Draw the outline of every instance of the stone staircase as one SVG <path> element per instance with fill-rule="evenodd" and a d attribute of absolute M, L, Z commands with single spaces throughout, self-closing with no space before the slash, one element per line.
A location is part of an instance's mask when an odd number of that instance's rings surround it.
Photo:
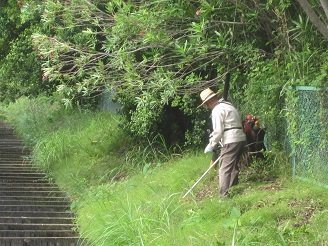
<path fill-rule="evenodd" d="M 29 159 L 30 150 L 23 145 L 21 140 L 16 137 L 13 129 L 3 122 L 0 121 L 0 246 L 83 246 L 87 245 L 86 241 L 80 239 L 75 229 L 74 216 L 69 210 L 70 203 L 65 194 L 61 191 L 53 184 L 48 183 L 45 178 L 45 174 L 40 172 L 34 167 Z"/>

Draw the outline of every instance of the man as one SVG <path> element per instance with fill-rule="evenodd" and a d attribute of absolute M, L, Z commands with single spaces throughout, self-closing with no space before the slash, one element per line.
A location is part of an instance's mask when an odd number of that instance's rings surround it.
<path fill-rule="evenodd" d="M 239 163 L 246 144 L 246 137 L 242 127 L 241 119 L 237 110 L 232 104 L 222 99 L 219 100 L 218 95 L 220 95 L 224 92 L 217 94 L 208 88 L 199 93 L 203 103 L 198 107 L 202 106 L 212 111 L 211 115 L 212 117 L 212 123 L 213 131 L 210 136 L 209 143 L 205 149 L 205 153 L 213 152 L 215 150 L 221 145 L 221 154 L 219 172 L 219 188 L 221 197 L 225 197 L 229 196 L 229 188 L 234 185 L 238 184 L 239 167 Z"/>

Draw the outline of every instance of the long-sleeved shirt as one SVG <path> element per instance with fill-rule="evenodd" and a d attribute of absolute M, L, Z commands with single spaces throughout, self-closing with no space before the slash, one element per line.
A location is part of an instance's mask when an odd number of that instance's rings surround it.
<path fill-rule="evenodd" d="M 214 148 L 219 145 L 220 141 L 223 145 L 225 144 L 243 141 L 246 141 L 246 136 L 242 129 L 242 125 L 240 116 L 237 110 L 232 104 L 221 99 L 217 105 L 213 108 L 212 113 L 212 123 L 213 131 L 210 137 L 209 144 Z"/>

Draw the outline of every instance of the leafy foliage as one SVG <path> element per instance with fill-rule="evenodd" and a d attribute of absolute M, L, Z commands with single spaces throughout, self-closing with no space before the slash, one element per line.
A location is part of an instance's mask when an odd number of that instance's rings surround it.
<path fill-rule="evenodd" d="M 4 64 L 1 68 L 1 79 L 2 83 L 0 85 L 0 100 L 5 101 L 13 101 L 21 96 L 35 96 L 52 90 L 50 86 L 45 79 L 41 79 L 42 74 L 41 71 L 41 62 L 36 51 L 33 50 L 31 44 L 31 35 L 27 29 L 25 32 L 21 33 L 19 37 L 11 43 L 11 48 L 5 59 L 3 60 Z"/>
<path fill-rule="evenodd" d="M 53 27 L 54 35 L 48 36 L 41 33 L 33 35 L 34 41 L 40 53 L 47 61 L 43 65 L 46 77 L 51 81 L 61 83 L 58 91 L 72 99 L 82 95 L 88 95 L 103 90 L 114 90 L 118 101 L 126 107 L 123 111 L 127 120 L 126 127 L 136 136 L 143 138 L 164 129 L 176 135 L 179 131 L 187 133 L 181 138 L 180 143 L 199 143 L 198 130 L 206 121 L 194 120 L 205 113 L 184 113 L 196 107 L 197 101 L 191 98 L 203 88 L 220 86 L 226 72 L 237 67 L 247 69 L 249 61 L 267 47 L 263 39 L 255 39 L 255 36 L 263 30 L 256 24 L 258 7 L 245 1 L 240 4 L 231 4 L 231 2 L 213 1 L 188 2 L 184 1 L 167 1 L 163 3 L 151 3 L 115 1 L 108 3 L 97 1 L 77 5 L 74 1 L 63 3 L 56 1 L 48 1 L 45 6 L 44 24 Z M 169 107 L 172 112 L 180 112 L 181 116 L 193 122 L 186 127 L 170 127 L 175 119 L 165 117 Z M 179 103 L 176 97 L 187 99 L 182 95 L 188 95 L 190 102 L 186 104 Z M 267 11 L 262 11 L 261 19 Z M 174 109 L 179 104 L 178 110 Z"/>
<path fill-rule="evenodd" d="M 41 61 L 37 52 L 33 49 L 32 42 L 32 33 L 39 29 L 38 25 L 39 25 L 41 11 L 40 8 L 35 6 L 39 1 L 35 1 L 32 7 L 27 10 L 27 6 L 23 9 L 22 1 L 7 1 L 1 9 L 0 12 L 0 30 L 3 34 L 0 40 L 0 49 L 4 49 L 0 56 L 0 64 L 2 64 L 0 71 L 0 100 L 7 102 L 13 101 L 21 96 L 36 96 L 43 93 L 49 93 L 53 88 L 49 86 L 41 75 Z"/>
<path fill-rule="evenodd" d="M 199 136 L 200 130 L 207 126 L 208 114 L 196 109 L 199 91 L 209 86 L 216 90 L 222 87 L 225 74 L 230 71 L 232 78 L 229 100 L 233 102 L 243 114 L 252 113 L 263 119 L 263 123 L 269 128 L 273 145 L 279 145 L 281 131 L 277 125 L 282 121 L 283 95 L 286 87 L 298 84 L 320 86 L 325 86 L 327 70 L 326 60 L 327 54 L 326 48 L 327 42 L 314 27 L 295 2 L 288 0 L 269 1 L 265 3 L 254 1 L 217 0 L 197 1 L 166 1 L 154 2 L 114 0 L 110 1 L 97 0 L 82 2 L 74 0 L 70 1 L 50 0 L 40 2 L 26 1 L 21 8 L 21 15 L 16 14 L 9 18 L 11 24 L 30 31 L 18 32 L 15 36 L 20 38 L 12 43 L 19 43 L 30 39 L 26 36 L 33 32 L 33 46 L 38 50 L 40 61 L 28 44 L 24 51 L 30 54 L 24 62 L 30 64 L 33 59 L 35 67 L 23 69 L 35 71 L 29 81 L 26 77 L 26 72 L 20 73 L 10 81 L 9 71 L 14 70 L 22 51 L 14 48 L 4 62 L 8 63 L 3 69 L 3 89 L 10 92 L 10 100 L 26 93 L 34 95 L 44 91 L 48 93 L 57 91 L 66 105 L 79 104 L 84 100 L 97 106 L 97 100 L 87 98 L 95 98 L 104 91 L 110 91 L 117 95 L 115 99 L 123 106 L 124 126 L 133 136 L 143 140 L 161 133 L 169 144 L 199 145 L 205 137 L 204 133 Z M 13 5 L 8 5 L 2 15 L 12 13 Z M 184 126 L 177 122 L 177 116 L 184 121 Z M 16 84 L 25 89 L 11 89 Z M 41 71 L 36 68 L 41 61 Z M 180 137 L 171 139 L 172 134 Z"/>

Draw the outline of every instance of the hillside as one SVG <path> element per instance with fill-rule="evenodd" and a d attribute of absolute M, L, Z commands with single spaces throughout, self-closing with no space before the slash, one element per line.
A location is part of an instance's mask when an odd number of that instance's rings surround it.
<path fill-rule="evenodd" d="M 322 195 L 326 192 L 325 188 L 293 179 L 291 175 L 291 166 L 282 152 L 272 151 L 268 154 L 266 163 L 254 163 L 252 167 L 242 170 L 240 184 L 232 188 L 232 198 L 221 200 L 218 195 L 218 185 L 216 171 L 212 170 L 184 200 L 182 197 L 208 167 L 211 156 L 194 150 L 175 155 L 162 151 L 155 154 L 154 147 L 160 143 L 151 142 L 147 148 L 142 149 L 129 140 L 119 128 L 119 118 L 108 113 L 72 112 L 51 109 L 44 105 L 44 101 L 36 102 L 22 99 L 2 110 L 8 122 L 15 126 L 17 132 L 27 143 L 34 139 L 34 158 L 40 169 L 47 170 L 50 180 L 56 183 L 73 198 L 71 209 L 78 214 L 77 221 L 81 237 L 91 238 L 94 245 L 221 245 L 325 245 L 328 240 L 327 232 L 328 198 Z M 33 114 L 26 108 L 33 108 Z"/>

